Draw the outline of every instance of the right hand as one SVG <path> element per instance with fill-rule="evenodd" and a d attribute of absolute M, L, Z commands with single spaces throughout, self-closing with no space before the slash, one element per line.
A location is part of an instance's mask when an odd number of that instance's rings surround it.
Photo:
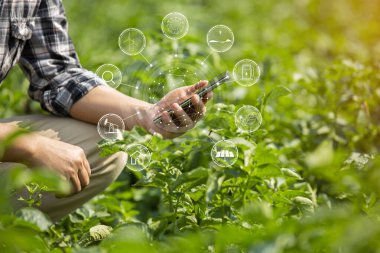
<path fill-rule="evenodd" d="M 141 116 L 140 125 L 151 133 L 159 133 L 165 138 L 174 138 L 183 134 L 187 131 L 195 126 L 203 117 L 206 111 L 205 103 L 212 98 L 212 92 L 208 92 L 201 98 L 196 93 L 196 91 L 207 86 L 208 82 L 206 81 L 201 81 L 196 84 L 188 86 L 184 86 L 171 91 L 167 94 L 157 103 L 146 108 L 142 111 Z M 189 98 L 191 99 L 191 110 L 187 111 L 180 107 L 179 104 Z M 177 121 L 172 118 L 166 110 L 170 109 L 172 110 Z M 159 116 L 161 116 L 162 122 L 155 124 L 154 119 Z"/>
<path fill-rule="evenodd" d="M 90 165 L 82 148 L 60 141 L 49 138 L 36 134 L 32 134 L 29 139 L 28 144 L 33 146 L 31 154 L 26 160 L 27 165 L 34 167 L 43 167 L 56 172 L 72 183 L 72 193 L 76 193 L 80 191 L 89 184 L 91 173 Z"/>

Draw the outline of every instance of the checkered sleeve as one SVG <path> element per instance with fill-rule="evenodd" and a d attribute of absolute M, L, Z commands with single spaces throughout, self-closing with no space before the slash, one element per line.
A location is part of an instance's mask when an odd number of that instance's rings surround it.
<path fill-rule="evenodd" d="M 21 55 L 20 61 L 20 65 L 30 82 L 28 93 L 31 98 L 41 103 L 42 108 L 56 115 L 64 116 L 68 116 L 72 105 L 85 95 L 92 89 L 97 86 L 103 84 L 102 79 L 98 77 L 93 73 L 82 68 L 68 33 L 67 22 L 61 0 L 42 0 L 38 12 L 37 16 L 34 21 L 35 23 L 32 36 L 26 43 Z"/>

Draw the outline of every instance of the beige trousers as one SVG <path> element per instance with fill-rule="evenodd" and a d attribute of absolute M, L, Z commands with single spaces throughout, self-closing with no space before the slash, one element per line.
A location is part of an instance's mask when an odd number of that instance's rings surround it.
<path fill-rule="evenodd" d="M 27 126 L 34 131 L 39 132 L 39 134 L 81 147 L 84 150 L 91 167 L 92 172 L 89 185 L 80 192 L 71 196 L 63 198 L 56 198 L 53 193 L 47 193 L 43 194 L 41 206 L 37 207 L 48 215 L 54 222 L 60 219 L 82 205 L 96 195 L 101 192 L 118 177 L 125 165 L 126 159 L 126 155 L 121 152 L 115 154 L 108 157 L 99 157 L 99 150 L 96 145 L 101 139 L 97 131 L 96 126 L 79 121 L 74 119 L 40 115 L 32 115 L 30 116 L 20 116 L 7 119 L 1 119 L 0 122 L 3 123 L 16 124 L 20 126 Z M 15 164 L 11 163 L 0 163 L 0 172 L 12 169 Z"/>

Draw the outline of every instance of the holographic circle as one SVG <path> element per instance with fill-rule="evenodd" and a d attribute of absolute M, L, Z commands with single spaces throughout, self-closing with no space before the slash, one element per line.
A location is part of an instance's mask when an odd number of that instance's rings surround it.
<path fill-rule="evenodd" d="M 174 12 L 167 14 L 163 19 L 161 25 L 162 32 L 170 39 L 176 40 L 181 38 L 185 36 L 187 33 L 189 28 L 189 24 L 187 18 L 182 14 L 178 12 Z"/>
<path fill-rule="evenodd" d="M 98 121 L 97 128 L 99 135 L 104 139 L 110 141 L 120 140 L 123 139 L 123 132 L 125 129 L 125 127 L 123 119 L 119 116 L 116 114 L 110 113 L 105 115 Z"/>
<path fill-rule="evenodd" d="M 241 131 L 246 132 L 252 132 L 256 131 L 261 125 L 262 123 L 262 116 L 260 112 L 256 107 L 248 105 L 246 105 L 238 109 L 235 115 L 235 123 L 236 125 Z"/>
<path fill-rule="evenodd" d="M 96 75 L 97 75 L 103 79 L 107 85 L 115 89 L 118 88 L 122 81 L 122 74 L 120 70 L 115 65 L 111 64 L 102 64 L 96 71 Z"/>
<path fill-rule="evenodd" d="M 259 80 L 260 76 L 260 69 L 257 63 L 252 60 L 248 59 L 244 59 L 235 64 L 233 71 L 233 76 L 235 81 L 239 84 L 243 86 L 251 86 L 255 84 Z"/>
<path fill-rule="evenodd" d="M 232 46 L 234 42 L 234 35 L 231 29 L 228 27 L 224 25 L 216 25 L 209 30 L 207 34 L 207 41 L 208 45 L 213 51 L 218 52 L 225 52 L 229 50 Z"/>
<path fill-rule="evenodd" d="M 238 157 L 238 151 L 237 146 L 233 142 L 226 140 L 221 140 L 214 144 L 211 150 L 211 155 L 213 162 L 217 165 L 221 167 L 227 167 L 231 166 L 237 161 Z"/>
<path fill-rule="evenodd" d="M 149 100 L 147 100 L 151 103 L 155 103 L 162 99 L 167 93 L 177 88 L 184 86 L 192 85 L 196 83 L 200 80 L 196 72 L 192 67 L 185 64 L 177 63 L 170 66 L 162 66 L 160 73 L 158 73 L 153 82 L 148 88 Z"/>
<path fill-rule="evenodd" d="M 129 82 L 130 86 L 122 85 L 120 90 L 129 96 L 143 100 L 155 105 L 165 97 L 170 92 L 178 88 L 185 86 L 193 85 L 197 83 L 201 80 L 207 80 L 216 76 L 220 73 L 207 63 L 202 65 L 198 62 L 194 64 L 194 59 L 178 53 L 177 57 L 171 55 L 153 62 L 153 68 L 148 68 L 142 64 L 140 69 L 136 70 L 135 66 L 130 68 Z M 168 125 L 158 120 L 154 126 L 167 132 L 176 133 L 182 133 L 186 131 L 190 125 L 183 124 L 180 126 L 168 127 Z M 170 110 L 170 106 L 152 106 L 150 114 L 154 114 L 157 118 L 161 115 L 163 111 Z M 215 102 L 213 100 L 221 100 L 224 92 L 215 92 L 213 98 L 207 103 L 207 107 Z M 176 101 L 170 100 L 171 101 L 180 103 L 187 99 L 180 94 Z M 124 112 L 123 118 L 131 117 L 130 113 Z M 187 110 L 190 116 L 197 116 L 191 110 Z M 206 113 L 202 119 L 206 118 L 211 114 Z M 129 72 L 128 67 L 124 71 Z M 121 102 L 119 106 L 125 106 Z M 144 75 L 140 75 L 143 71 Z M 197 124 L 194 127 L 201 125 Z M 139 117 L 137 115 L 132 117 Z"/>
<path fill-rule="evenodd" d="M 139 144 L 134 144 L 127 146 L 125 150 L 128 155 L 127 162 L 127 167 L 131 170 L 136 171 L 140 171 L 144 169 L 149 165 L 151 158 L 151 153 L 147 147 L 143 145 Z"/>
<path fill-rule="evenodd" d="M 129 28 L 125 30 L 120 34 L 118 43 L 120 48 L 122 52 L 128 55 L 136 55 L 141 53 L 144 49 L 146 45 L 146 40 L 144 35 L 143 32 L 138 29 L 134 28 Z"/>

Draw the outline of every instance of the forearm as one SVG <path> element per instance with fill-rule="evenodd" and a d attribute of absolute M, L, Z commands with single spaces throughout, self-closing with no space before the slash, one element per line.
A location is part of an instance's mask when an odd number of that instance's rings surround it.
<path fill-rule="evenodd" d="M 34 133 L 27 133 L 21 135 L 17 137 L 8 144 L 5 148 L 3 155 L 0 154 L 0 162 L 17 162 L 22 163 L 28 160 L 28 158 L 34 154 L 35 149 L 36 145 L 35 145 L 38 138 L 38 135 Z M 15 133 L 21 129 L 16 126 L 2 123 L 0 125 L 0 142 L 4 143 L 4 142 Z"/>
<path fill-rule="evenodd" d="M 70 115 L 74 118 L 90 123 L 97 124 L 100 118 L 108 113 L 114 113 L 123 118 L 126 130 L 130 130 L 136 125 L 145 128 L 150 134 L 159 134 L 166 138 L 174 138 L 184 133 L 195 125 L 203 116 L 206 110 L 205 104 L 212 96 L 211 92 L 207 93 L 202 99 L 194 92 L 207 86 L 207 81 L 201 81 L 196 84 L 189 86 L 184 86 L 173 90 L 167 94 L 158 102 L 154 105 L 125 95 L 107 86 L 99 86 L 93 89 L 86 95 L 77 101 L 70 109 Z M 191 108 L 186 112 L 178 104 L 189 98 L 191 99 Z M 161 121 L 155 123 L 154 119 L 159 115 L 161 116 Z M 172 114 L 166 111 L 170 109 Z"/>
<path fill-rule="evenodd" d="M 152 105 L 151 104 L 125 95 L 107 86 L 98 86 L 89 92 L 89 93 L 74 104 L 71 109 L 70 114 L 73 118 L 94 124 L 96 124 L 102 116 L 108 113 L 114 113 L 123 118 L 127 130 L 132 129 L 135 125 L 143 126 L 142 121 L 144 120 L 139 117 L 137 113 L 144 110 Z"/>

